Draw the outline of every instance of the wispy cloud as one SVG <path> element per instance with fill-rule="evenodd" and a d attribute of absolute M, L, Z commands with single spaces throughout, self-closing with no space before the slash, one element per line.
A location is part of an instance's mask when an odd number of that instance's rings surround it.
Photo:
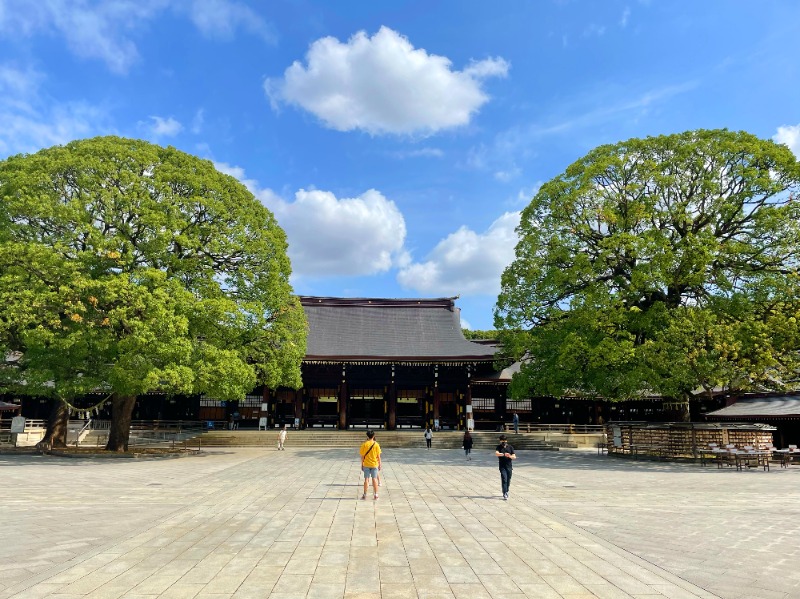
<path fill-rule="evenodd" d="M 443 150 L 433 147 L 428 147 L 419 149 L 395 151 L 390 154 L 396 158 L 402 159 L 413 158 L 442 158 L 445 154 Z"/>
<path fill-rule="evenodd" d="M 0 33 L 5 41 L 21 40 L 41 35 L 57 35 L 64 39 L 70 51 L 81 58 L 102 60 L 112 72 L 125 74 L 139 58 L 137 40 L 145 31 L 148 24 L 167 11 L 189 19 L 204 36 L 232 40 L 236 31 L 245 30 L 272 42 L 276 38 L 271 26 L 243 3 L 229 0 L 57 0 L 3 0 L 0 4 Z"/>
<path fill-rule="evenodd" d="M 196 111 L 194 116 L 192 120 L 191 128 L 190 129 L 193 134 L 197 134 L 201 133 L 203 128 L 204 122 L 204 110 L 201 108 Z"/>
<path fill-rule="evenodd" d="M 629 7 L 625 7 L 619 22 L 620 26 L 623 28 L 627 27 L 629 20 L 631 12 L 630 8 Z"/>
<path fill-rule="evenodd" d="M 61 102 L 46 95 L 41 89 L 47 78 L 44 74 L 32 68 L 20 68 L 8 65 L 0 65 L 0 157 L 23 152 L 28 153 L 37 151 L 43 148 L 66 143 L 75 139 L 92 135 L 111 132 L 107 113 L 102 107 L 83 102 Z"/>
<path fill-rule="evenodd" d="M 145 128 L 153 137 L 172 137 L 183 131 L 183 125 L 171 116 L 166 118 L 158 116 L 149 116 L 150 121 L 143 121 L 139 123 L 140 127 Z"/>
<path fill-rule="evenodd" d="M 597 37 L 601 37 L 605 34 L 606 28 L 605 26 L 593 23 L 585 28 L 583 32 L 584 37 L 591 37 L 595 36 Z"/>
<path fill-rule="evenodd" d="M 564 101 L 559 106 L 559 113 L 543 117 L 537 122 L 524 126 L 516 126 L 498 132 L 492 141 L 472 147 L 468 152 L 466 166 L 471 169 L 489 171 L 496 180 L 508 182 L 525 173 L 525 166 L 539 153 L 539 140 L 554 136 L 573 136 L 611 122 L 628 121 L 635 118 L 640 118 L 655 106 L 666 102 L 675 97 L 695 89 L 698 85 L 698 81 L 689 81 L 643 91 L 633 98 L 624 88 L 607 85 L 602 89 L 586 91 L 578 95 L 571 101 Z M 593 105 L 587 106 L 587 98 L 591 99 Z"/>

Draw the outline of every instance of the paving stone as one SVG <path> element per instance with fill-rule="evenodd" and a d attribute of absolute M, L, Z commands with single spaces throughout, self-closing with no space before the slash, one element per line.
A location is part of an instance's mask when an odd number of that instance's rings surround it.
<path fill-rule="evenodd" d="M 397 597 L 498 598 L 564 598 L 793 599 L 800 596 L 800 478 L 800 468 L 741 473 L 686 464 L 631 462 L 581 451 L 519 452 L 509 502 L 499 499 L 496 462 L 488 452 L 465 464 L 456 450 L 393 450 L 387 454 L 380 501 L 360 501 L 359 469 L 351 451 L 295 448 L 279 453 L 272 449 L 232 448 L 178 460 L 64 460 L 43 456 L 0 456 L 3 478 L 0 500 L 0 599 L 237 598 L 262 597 L 381 599 Z"/>

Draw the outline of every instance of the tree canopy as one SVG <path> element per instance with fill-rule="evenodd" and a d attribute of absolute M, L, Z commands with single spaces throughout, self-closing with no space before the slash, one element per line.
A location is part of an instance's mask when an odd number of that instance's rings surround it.
<path fill-rule="evenodd" d="M 743 132 L 700 130 L 600 146 L 567 168 L 565 172 L 543 186 L 522 214 L 515 260 L 505 271 L 495 313 L 495 327 L 502 329 L 506 350 L 515 357 L 527 356 L 524 367 L 512 385 L 514 395 L 581 393 L 615 399 L 636 397 L 646 392 L 684 400 L 700 388 L 748 389 L 757 386 L 787 386 L 796 379 L 800 298 L 798 271 L 800 203 L 795 195 L 800 183 L 800 166 L 788 148 Z"/>
<path fill-rule="evenodd" d="M 32 392 L 41 388 L 32 381 L 46 381 L 56 397 L 69 398 L 95 388 L 108 389 L 123 411 L 133 407 L 132 397 L 154 390 L 186 394 L 205 393 L 221 399 L 238 399 L 258 385 L 300 387 L 300 362 L 305 352 L 305 317 L 289 283 L 290 267 L 285 236 L 272 215 L 239 181 L 217 171 L 211 163 L 173 149 L 119 137 L 102 137 L 74 142 L 30 155 L 13 156 L 0 164 L 0 299 L 5 307 L 0 323 L 0 344 L 23 353 L 15 373 Z M 127 430 L 120 429 L 121 441 L 110 441 L 110 448 L 119 449 L 127 443 Z"/>

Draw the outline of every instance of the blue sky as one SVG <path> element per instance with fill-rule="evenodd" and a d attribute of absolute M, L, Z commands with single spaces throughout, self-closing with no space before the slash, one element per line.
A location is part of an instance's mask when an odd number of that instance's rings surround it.
<path fill-rule="evenodd" d="M 114 134 L 145 139 L 204 157 L 244 182 L 276 215 L 289 240 L 295 290 L 300 294 L 378 297 L 435 297 L 459 295 L 463 321 L 472 328 L 490 328 L 501 272 L 512 258 L 518 214 L 541 185 L 598 144 L 700 128 L 740 129 L 785 143 L 800 155 L 800 3 L 790 0 L 765 2 L 709 0 L 703 2 L 559 0 L 530 2 L 440 1 L 355 2 L 182 0 L 0 0 L 0 158 L 94 135 Z"/>

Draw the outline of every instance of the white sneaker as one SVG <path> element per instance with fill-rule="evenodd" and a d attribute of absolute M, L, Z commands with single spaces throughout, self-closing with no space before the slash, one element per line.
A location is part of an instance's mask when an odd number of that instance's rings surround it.
<path fill-rule="evenodd" d="M 503 499 L 506 500 L 508 500 L 508 493 L 504 493 L 503 495 Z"/>
<path fill-rule="evenodd" d="M 378 494 L 374 494 L 374 500 L 378 500 L 379 497 Z"/>

